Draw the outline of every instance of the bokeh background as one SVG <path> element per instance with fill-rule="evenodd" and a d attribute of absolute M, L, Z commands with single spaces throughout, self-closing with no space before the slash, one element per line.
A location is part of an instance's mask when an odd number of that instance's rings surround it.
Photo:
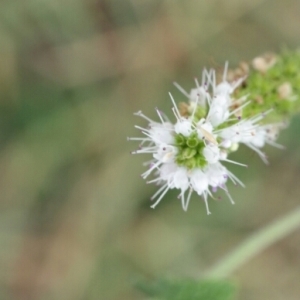
<path fill-rule="evenodd" d="M 178 102 L 184 99 L 171 83 L 175 80 L 188 90 L 194 86 L 193 78 L 200 75 L 203 67 L 221 68 L 227 59 L 233 68 L 242 60 L 248 61 L 266 51 L 279 52 L 282 48 L 297 49 L 300 43 L 300 0 L 205 0 L 201 1 L 157 0 L 1 0 L 0 5 L 0 300 L 136 300 L 145 298 L 133 285 L 140 278 L 151 280 L 161 276 L 198 277 L 215 262 L 256 230 L 297 207 L 300 200 L 300 143 L 299 138 L 300 116 L 294 117 L 289 128 L 282 133 L 279 141 L 287 146 L 286 150 L 267 148 L 270 163 L 267 167 L 251 150 L 243 149 L 233 155 L 235 159 L 250 164 L 248 169 L 230 166 L 240 179 L 246 183 L 246 189 L 229 186 L 236 205 L 232 206 L 226 197 L 220 201 L 210 201 L 211 216 L 206 216 L 203 202 L 193 197 L 187 214 L 181 210 L 175 192 L 171 192 L 155 210 L 150 209 L 149 197 L 155 192 L 156 187 L 145 184 L 139 175 L 143 172 L 142 162 L 148 158 L 129 154 L 138 144 L 126 142 L 126 137 L 140 135 L 133 125 L 145 125 L 144 121 L 132 115 L 141 108 L 149 117 L 155 117 L 155 106 L 170 113 L 171 104 L 167 93 L 171 91 Z M 240 287 L 237 299 L 249 300 L 256 299 L 300 299 L 300 232 L 298 231 L 266 250 L 231 276 Z"/>

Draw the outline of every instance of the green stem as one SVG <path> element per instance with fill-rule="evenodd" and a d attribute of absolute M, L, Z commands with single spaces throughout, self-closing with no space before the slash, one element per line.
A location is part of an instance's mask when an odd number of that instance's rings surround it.
<path fill-rule="evenodd" d="M 285 216 L 280 219 L 273 222 L 269 225 L 262 229 L 252 235 L 247 239 L 232 252 L 226 256 L 214 266 L 207 271 L 204 275 L 207 277 L 216 278 L 222 278 L 226 277 L 230 275 L 236 270 L 256 255 L 268 247 L 289 234 L 300 226 L 300 207 L 295 210 L 289 213 Z"/>

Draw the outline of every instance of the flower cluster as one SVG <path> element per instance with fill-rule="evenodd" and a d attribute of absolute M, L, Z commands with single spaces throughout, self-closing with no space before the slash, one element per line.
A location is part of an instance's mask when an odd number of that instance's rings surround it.
<path fill-rule="evenodd" d="M 147 153 L 152 154 L 152 159 L 146 163 L 148 170 L 142 174 L 142 178 L 147 179 L 151 174 L 155 176 L 147 183 L 157 183 L 160 187 L 151 199 L 156 200 L 151 207 L 155 208 L 170 189 L 178 189 L 182 207 L 186 212 L 193 191 L 203 198 L 206 208 L 207 214 L 211 214 L 207 203 L 209 196 L 214 199 L 213 194 L 218 189 L 224 190 L 233 205 L 234 202 L 228 191 L 226 184 L 229 178 L 234 184 L 244 185 L 239 179 L 224 166 L 223 161 L 247 167 L 244 164 L 228 159 L 228 154 L 236 150 L 240 144 L 244 144 L 253 150 L 267 163 L 267 158 L 261 149 L 266 143 L 280 147 L 275 141 L 280 124 L 262 124 L 261 120 L 272 110 L 266 111 L 248 118 L 243 119 L 243 111 L 250 103 L 245 96 L 235 100 L 233 94 L 236 88 L 245 80 L 244 76 L 233 82 L 227 82 L 227 65 L 226 63 L 221 83 L 216 83 L 216 72 L 212 70 L 203 70 L 201 85 L 196 79 L 196 88 L 192 89 L 189 93 L 176 83 L 177 88 L 188 98 L 188 103 L 177 106 L 171 94 L 170 97 L 173 104 L 172 110 L 177 122 L 172 123 L 164 113 L 156 109 L 159 122 L 150 119 L 140 111 L 135 114 L 147 120 L 149 124 L 147 128 L 136 126 L 143 133 L 144 137 L 127 139 L 140 141 L 140 147 L 132 154 Z"/>

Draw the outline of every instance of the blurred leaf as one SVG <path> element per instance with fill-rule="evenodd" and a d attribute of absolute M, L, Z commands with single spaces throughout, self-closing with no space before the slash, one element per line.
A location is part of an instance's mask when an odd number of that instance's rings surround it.
<path fill-rule="evenodd" d="M 193 279 L 161 279 L 151 284 L 148 284 L 144 282 L 138 283 L 138 288 L 151 297 L 162 300 L 229 300 L 234 299 L 236 288 L 233 284 L 227 281 L 215 280 L 201 280 L 197 281 Z"/>

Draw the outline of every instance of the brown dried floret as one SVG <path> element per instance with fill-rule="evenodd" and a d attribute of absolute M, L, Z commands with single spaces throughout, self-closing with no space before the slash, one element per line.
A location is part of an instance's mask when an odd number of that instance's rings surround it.
<path fill-rule="evenodd" d="M 280 99 L 288 99 L 293 95 L 293 91 L 292 86 L 289 82 L 284 82 L 284 83 L 280 85 L 277 89 L 277 92 Z"/>
<path fill-rule="evenodd" d="M 182 117 L 189 117 L 190 113 L 189 112 L 189 106 L 188 104 L 184 102 L 180 102 L 178 105 L 179 112 Z"/>
<path fill-rule="evenodd" d="M 236 69 L 232 69 L 228 70 L 227 79 L 230 83 L 231 82 L 235 81 L 243 77 L 246 79 L 247 76 L 249 72 L 249 65 L 247 62 L 243 61 L 241 61 Z"/>
<path fill-rule="evenodd" d="M 269 69 L 276 63 L 278 58 L 277 57 L 274 53 L 266 53 L 261 56 L 259 56 L 253 59 L 252 62 L 252 67 L 256 70 L 262 73 L 266 73 L 268 69 Z"/>
<path fill-rule="evenodd" d="M 260 95 L 258 95 L 254 97 L 255 102 L 259 104 L 263 104 L 264 102 L 263 97 Z"/>

